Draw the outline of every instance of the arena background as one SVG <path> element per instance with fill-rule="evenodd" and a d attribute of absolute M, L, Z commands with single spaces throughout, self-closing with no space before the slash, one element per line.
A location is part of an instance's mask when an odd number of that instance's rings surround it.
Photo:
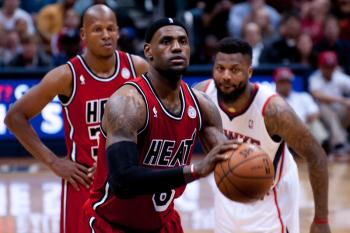
<path fill-rule="evenodd" d="M 8 130 L 4 123 L 4 118 L 11 104 L 18 99 L 31 87 L 40 81 L 47 71 L 58 63 L 62 63 L 62 54 L 50 54 L 55 62 L 46 67 L 30 67 L 12 66 L 4 61 L 5 57 L 4 48 L 11 46 L 16 52 L 21 52 L 20 43 L 14 44 L 16 37 L 11 37 L 13 30 L 3 30 L 2 19 L 0 17 L 0 233 L 59 233 L 59 219 L 61 187 L 59 178 L 29 155 Z M 122 50 L 142 55 L 142 40 L 145 27 L 153 18 L 162 16 L 177 17 L 187 23 L 190 27 L 190 34 L 194 56 L 192 64 L 189 68 L 184 80 L 191 85 L 204 79 L 211 78 L 211 70 L 210 57 L 203 58 L 212 49 L 211 45 L 213 29 L 220 29 L 224 26 L 214 21 L 205 29 L 198 26 L 201 16 L 218 11 L 227 13 L 234 4 L 243 3 L 247 1 L 212 0 L 108 0 L 100 2 L 107 2 L 117 13 L 120 26 L 121 37 L 119 41 L 119 46 Z M 189 185 L 183 196 L 176 202 L 176 206 L 180 213 L 186 233 L 196 233 L 213 232 L 214 217 L 212 188 L 214 184 L 212 176 Z M 333 233 L 350 233 L 350 168 L 349 163 L 329 160 L 330 185 L 329 218 Z M 349 26 L 350 16 L 350 0 L 292 0 L 280 1 L 268 0 L 264 2 L 276 8 L 281 16 L 294 9 L 293 13 L 301 16 L 308 9 L 300 7 L 305 5 L 310 8 L 321 5 L 329 7 L 327 14 L 331 14 L 337 18 L 341 27 L 340 36 L 346 46 L 337 51 L 340 65 L 349 74 L 350 48 L 349 44 L 350 34 Z M 63 137 L 63 123 L 60 104 L 56 98 L 32 121 L 33 126 L 43 141 L 58 155 L 65 156 L 65 147 Z M 308 91 L 308 80 L 310 75 L 317 67 L 313 56 L 309 64 L 303 64 L 297 61 L 279 60 L 279 62 L 260 64 L 254 67 L 253 81 L 273 85 L 272 74 L 277 67 L 284 66 L 290 67 L 296 75 L 292 88 L 297 91 Z M 301 194 L 300 199 L 300 216 L 302 233 L 307 233 L 313 217 L 313 200 L 305 162 L 297 159 L 299 165 Z M 41 9 L 47 4 L 56 3 L 56 0 L 0 0 L 0 14 L 3 9 L 3 2 L 15 3 L 29 13 L 37 26 L 37 17 Z M 74 9 L 81 9 L 94 2 L 89 0 L 77 0 Z M 308 19 L 304 23 L 303 34 L 312 34 L 315 28 L 311 29 Z M 73 43 L 78 34 L 70 35 L 63 33 L 62 37 Z M 197 145 L 195 159 L 199 159 L 203 156 L 200 145 Z M 319 9 L 312 17 L 323 15 L 323 11 Z M 40 37 L 40 33 L 34 29 L 34 37 Z M 5 36 L 9 38 L 9 46 L 3 40 Z M 39 50 L 47 49 L 41 42 Z M 271 32 L 279 31 L 276 25 Z M 199 41 L 204 38 L 209 40 Z"/>

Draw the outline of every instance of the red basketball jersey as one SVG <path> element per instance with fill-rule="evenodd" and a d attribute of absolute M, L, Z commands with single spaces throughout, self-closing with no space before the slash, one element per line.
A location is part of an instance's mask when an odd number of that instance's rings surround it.
<path fill-rule="evenodd" d="M 121 86 L 127 81 L 131 80 L 136 76 L 130 55 L 120 51 L 116 51 L 116 62 L 115 71 L 109 78 L 101 78 L 94 74 L 89 68 L 83 58 L 79 55 L 70 60 L 68 63 L 73 75 L 73 88 L 71 97 L 67 101 L 62 102 L 64 119 L 64 130 L 68 156 L 72 161 L 76 161 L 90 167 L 97 158 L 97 152 L 100 127 L 99 125 L 104 111 L 104 106 L 110 96 Z"/>
<path fill-rule="evenodd" d="M 180 115 L 175 115 L 167 110 L 158 97 L 152 85 L 145 75 L 125 84 L 135 86 L 143 97 L 147 108 L 147 117 L 145 126 L 139 132 L 137 137 L 139 158 L 139 165 L 145 167 L 156 169 L 164 169 L 186 165 L 190 164 L 192 154 L 197 138 L 198 133 L 201 128 L 201 115 L 199 110 L 197 101 L 189 87 L 182 80 L 181 85 L 180 94 L 182 109 Z M 96 174 L 89 201 L 90 207 L 94 210 L 95 214 L 118 228 L 128 231 L 153 231 L 161 228 L 175 213 L 173 200 L 183 193 L 185 186 L 151 195 L 142 195 L 127 199 L 120 199 L 112 193 L 107 182 L 108 170 L 105 152 L 105 135 L 101 135 L 100 139 L 99 156 Z"/>

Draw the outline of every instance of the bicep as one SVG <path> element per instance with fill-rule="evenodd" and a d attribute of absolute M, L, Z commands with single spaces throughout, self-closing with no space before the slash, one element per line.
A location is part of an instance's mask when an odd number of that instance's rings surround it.
<path fill-rule="evenodd" d="M 138 93 L 136 89 L 128 85 L 124 86 L 118 90 L 111 96 L 106 105 L 104 114 L 102 122 L 103 127 L 107 134 L 107 145 L 123 141 L 129 141 L 137 143 L 137 135 L 139 131 L 144 125 L 146 121 L 146 116 L 147 112 L 145 103 L 143 97 Z"/>
<path fill-rule="evenodd" d="M 268 104 L 264 112 L 264 116 L 265 124 L 269 133 L 271 137 L 278 136 L 284 140 L 295 152 L 303 157 L 311 156 L 315 148 L 319 146 L 316 140 L 310 132 L 307 127 L 299 118 L 289 105 L 285 103 L 285 101 L 279 97 L 274 97 Z"/>
<path fill-rule="evenodd" d="M 29 119 L 40 113 L 43 108 L 57 95 L 61 94 L 66 96 L 66 93 L 70 93 L 71 87 L 72 77 L 68 67 L 61 66 L 49 72 L 38 84 L 33 87 L 25 94 L 11 107 L 10 112 L 14 112 L 17 114 L 23 114 L 28 119 Z"/>
<path fill-rule="evenodd" d="M 217 145 L 222 143 L 226 141 L 227 139 L 223 132 L 222 122 L 220 114 L 217 108 L 214 103 L 210 100 L 208 96 L 201 92 L 195 91 L 200 107 L 202 114 L 203 126 L 201 131 L 199 135 L 203 146 L 206 151 L 210 150 Z"/>

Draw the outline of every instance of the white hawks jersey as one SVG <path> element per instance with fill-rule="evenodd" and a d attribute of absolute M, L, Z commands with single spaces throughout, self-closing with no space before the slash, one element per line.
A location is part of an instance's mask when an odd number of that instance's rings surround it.
<path fill-rule="evenodd" d="M 243 111 L 238 113 L 233 113 L 225 109 L 218 101 L 217 91 L 214 80 L 209 80 L 204 91 L 215 104 L 218 108 L 222 119 L 223 127 L 226 136 L 230 139 L 242 138 L 244 142 L 249 142 L 260 146 L 270 157 L 274 164 L 275 170 L 275 175 L 274 186 L 269 195 L 262 201 L 258 201 L 252 204 L 243 204 L 231 201 L 223 196 L 216 187 L 215 208 L 216 214 L 215 232 L 225 233 L 244 232 L 265 232 L 299 233 L 298 210 L 298 190 L 299 186 L 298 181 L 297 168 L 293 158 L 283 140 L 274 141 L 269 134 L 266 128 L 264 120 L 264 111 L 269 101 L 276 93 L 266 86 L 254 84 L 253 94 L 247 105 Z"/>

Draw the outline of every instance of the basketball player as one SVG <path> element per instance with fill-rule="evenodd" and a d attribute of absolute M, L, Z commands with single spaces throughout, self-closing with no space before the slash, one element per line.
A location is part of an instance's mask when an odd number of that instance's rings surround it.
<path fill-rule="evenodd" d="M 150 65 L 149 72 L 135 80 L 128 82 L 115 92 L 106 104 L 105 113 L 102 122 L 102 131 L 99 149 L 99 157 L 95 179 L 89 200 L 85 203 L 84 207 L 80 232 L 93 232 L 98 233 L 107 232 L 183 232 L 179 216 L 174 207 L 174 199 L 180 196 L 183 192 L 187 183 L 199 178 L 206 176 L 213 170 L 216 163 L 227 158 L 224 152 L 232 148 L 232 142 L 228 141 L 222 131 L 221 119 L 218 111 L 214 104 L 201 93 L 192 91 L 181 79 L 189 63 L 190 50 L 187 31 L 182 24 L 172 18 L 164 18 L 153 23 L 146 32 L 144 51 Z M 210 151 L 204 159 L 198 163 L 190 165 L 192 153 L 198 136 L 202 139 L 206 149 Z"/>
<path fill-rule="evenodd" d="M 77 233 L 77 220 L 83 204 L 88 197 L 89 189 L 95 169 L 95 163 L 97 154 L 99 127 L 105 104 L 110 95 L 125 82 L 146 71 L 148 66 L 146 61 L 139 57 L 116 50 L 117 40 L 119 36 L 116 17 L 111 9 L 104 5 L 94 5 L 87 10 L 83 18 L 83 25 L 81 29 L 81 38 L 86 45 L 86 50 L 82 56 L 78 55 L 66 64 L 58 67 L 49 72 L 38 85 L 33 88 L 13 105 L 6 117 L 6 124 L 26 149 L 35 157 L 49 167 L 52 171 L 63 179 L 61 210 L 61 220 L 60 231 L 64 233 Z M 48 148 L 43 144 L 29 123 L 29 120 L 39 113 L 58 94 L 63 108 L 65 137 L 68 154 L 64 159 L 59 158 Z"/>
<path fill-rule="evenodd" d="M 288 150 L 286 144 L 301 156 L 305 158 L 309 169 L 310 180 L 314 196 L 315 213 L 310 232 L 314 233 L 319 232 L 326 233 L 330 232 L 328 221 L 328 179 L 327 162 L 325 153 L 312 135 L 286 102 L 266 87 L 248 81 L 253 71 L 251 66 L 252 58 L 252 49 L 246 42 L 231 38 L 226 38 L 220 41 L 213 69 L 213 79 L 204 81 L 195 87 L 203 91 L 214 101 L 218 108 L 223 122 L 224 132 L 229 139 L 240 138 L 245 142 L 255 143 L 270 155 L 275 167 L 275 177 L 274 186 L 271 191 L 263 200 L 250 204 L 243 204 L 231 201 L 224 197 L 215 187 L 215 232 L 264 233 L 299 233 L 298 198 L 298 177 L 296 164 Z"/>

